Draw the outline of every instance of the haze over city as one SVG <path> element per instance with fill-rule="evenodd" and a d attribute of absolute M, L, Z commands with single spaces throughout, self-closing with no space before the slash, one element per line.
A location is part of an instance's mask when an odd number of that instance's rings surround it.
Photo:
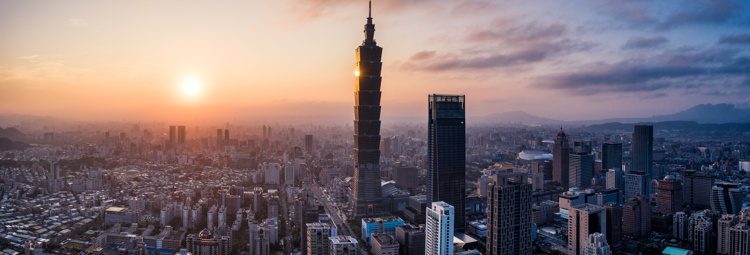
<path fill-rule="evenodd" d="M 362 14 L 368 10 L 362 1 L 313 0 L 291 1 L 227 1 L 220 4 L 202 1 L 3 1 L 0 5 L 0 114 L 20 114 L 89 121 L 106 120 L 221 122 L 228 121 L 330 121 L 347 124 L 352 117 L 353 46 L 362 41 Z M 383 121 L 424 121 L 425 94 L 434 93 L 466 94 L 468 122 L 490 114 L 521 110 L 537 116 L 562 120 L 580 120 L 625 117 L 644 117 L 677 112 L 699 104 L 729 103 L 745 109 L 750 103 L 747 95 L 750 90 L 750 11 L 748 2 L 723 0 L 689 1 L 411 1 L 377 0 L 372 11 L 378 18 L 377 43 L 388 49 L 383 52 Z"/>

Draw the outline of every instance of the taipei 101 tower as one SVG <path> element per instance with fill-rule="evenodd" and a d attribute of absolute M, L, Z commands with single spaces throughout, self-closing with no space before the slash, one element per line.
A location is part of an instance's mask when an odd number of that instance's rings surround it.
<path fill-rule="evenodd" d="M 364 28 L 365 40 L 356 50 L 355 85 L 355 103 L 354 110 L 355 114 L 354 127 L 354 152 L 356 164 L 354 174 L 354 182 L 353 186 L 354 200 L 353 212 L 355 217 L 377 216 L 383 214 L 383 204 L 381 190 L 379 158 L 380 154 L 379 146 L 381 137 L 380 132 L 381 123 L 380 118 L 381 84 L 382 48 L 377 45 L 374 39 L 375 26 L 372 22 L 370 1 L 369 14 Z"/>

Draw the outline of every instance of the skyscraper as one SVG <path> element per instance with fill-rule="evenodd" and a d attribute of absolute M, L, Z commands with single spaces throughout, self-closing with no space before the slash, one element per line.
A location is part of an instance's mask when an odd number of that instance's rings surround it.
<path fill-rule="evenodd" d="M 571 208 L 568 219 L 568 246 L 569 254 L 574 255 L 582 255 L 588 241 L 589 235 L 595 233 L 606 233 L 606 212 L 603 207 L 591 204 L 582 204 Z"/>
<path fill-rule="evenodd" d="M 186 140 L 186 127 L 181 125 L 177 127 L 177 140 L 178 144 L 184 144 Z"/>
<path fill-rule="evenodd" d="M 356 50 L 355 89 L 354 152 L 356 164 L 355 168 L 353 188 L 354 215 L 358 217 L 381 214 L 383 210 L 383 204 L 381 190 L 379 161 L 380 157 L 380 114 L 381 84 L 382 48 L 377 45 L 374 39 L 375 26 L 372 22 L 370 2 L 370 10 L 365 27 L 365 40 Z"/>
<path fill-rule="evenodd" d="M 687 240 L 688 236 L 688 216 L 685 212 L 679 211 L 681 212 L 676 212 L 673 217 L 673 237 L 674 237 L 679 240 Z"/>
<path fill-rule="evenodd" d="M 329 237 L 336 236 L 336 233 L 328 223 L 323 223 L 317 222 L 315 223 L 307 223 L 307 231 L 306 235 L 307 243 L 305 244 L 306 254 L 309 255 L 326 255 L 330 253 Z"/>
<path fill-rule="evenodd" d="M 570 149 L 568 139 L 562 128 L 561 128 L 556 137 L 555 142 L 553 148 L 553 181 L 558 182 L 566 191 L 569 187 L 569 157 Z"/>
<path fill-rule="evenodd" d="M 170 146 L 174 146 L 176 144 L 177 138 L 176 140 L 177 134 L 177 130 L 176 126 L 172 125 L 170 126 L 169 127 L 169 144 Z"/>
<path fill-rule="evenodd" d="M 307 155 L 311 155 L 312 154 L 313 146 L 313 135 L 311 134 L 307 134 L 304 139 L 305 151 L 305 152 Z"/>
<path fill-rule="evenodd" d="M 660 180 L 658 185 L 657 192 L 657 211 L 664 215 L 669 215 L 677 212 L 682 210 L 682 202 L 683 204 L 682 195 L 683 195 L 682 186 L 681 182 L 672 175 L 667 175 L 664 179 Z"/>
<path fill-rule="evenodd" d="M 632 135 L 632 162 L 633 160 L 632 169 L 633 171 L 644 172 L 648 176 L 653 176 L 652 170 L 653 148 L 653 125 L 635 125 Z"/>
<path fill-rule="evenodd" d="M 745 222 L 740 222 L 740 223 L 730 228 L 730 247 L 729 254 L 750 254 L 750 225 Z"/>
<path fill-rule="evenodd" d="M 693 208 L 707 208 L 711 205 L 710 198 L 714 181 L 713 177 L 707 174 L 697 172 L 694 170 L 687 170 L 683 172 L 683 192 L 684 190 L 683 198 L 684 202 L 688 204 Z"/>
<path fill-rule="evenodd" d="M 648 236 L 651 229 L 651 209 L 648 200 L 640 196 L 630 198 L 624 203 L 623 210 L 623 219 L 622 223 L 623 229 L 623 233 L 633 238 L 638 238 Z"/>
<path fill-rule="evenodd" d="M 739 184 L 733 183 L 722 182 L 718 182 L 713 186 L 711 194 L 711 209 L 722 214 L 735 214 L 739 213 L 742 208 L 743 198 L 744 197 L 740 188 Z"/>
<path fill-rule="evenodd" d="M 216 134 L 216 142 L 217 146 L 223 146 L 223 130 L 221 129 L 217 129 Z"/>
<path fill-rule="evenodd" d="M 429 107 L 428 132 L 428 167 L 427 198 L 428 202 L 443 201 L 455 207 L 455 230 L 461 233 L 465 227 L 464 220 L 465 197 L 465 181 L 466 177 L 465 170 L 465 97 L 461 95 L 440 95 L 434 94 L 428 96 Z"/>
<path fill-rule="evenodd" d="M 440 201 L 438 202 L 433 202 L 430 208 L 427 208 L 426 218 L 425 239 L 425 255 L 453 255 L 453 241 L 455 217 L 455 210 L 453 206 L 444 202 Z"/>
<path fill-rule="evenodd" d="M 569 154 L 569 181 L 568 185 L 571 187 L 577 187 L 583 189 L 590 187 L 593 176 L 594 158 L 592 154 L 581 152 L 582 153 Z"/>
<path fill-rule="evenodd" d="M 611 246 L 618 246 L 622 239 L 622 206 L 618 204 L 609 203 L 603 205 L 606 211 L 607 223 L 606 233 L 607 241 Z"/>
<path fill-rule="evenodd" d="M 738 221 L 738 216 L 731 214 L 725 214 L 718 220 L 717 237 L 717 245 L 716 250 L 717 254 L 729 254 L 730 249 L 731 245 L 730 240 L 730 228 L 736 225 Z"/>
<path fill-rule="evenodd" d="M 695 222 L 694 226 L 691 230 L 693 234 L 692 233 L 692 238 L 693 250 L 699 254 L 707 254 L 711 249 L 712 232 L 713 224 L 709 216 L 704 215 L 697 218 Z"/>
<path fill-rule="evenodd" d="M 602 146 L 602 157 L 601 155 L 602 163 L 602 169 L 622 169 L 622 143 L 603 143 Z"/>
<path fill-rule="evenodd" d="M 650 187 L 649 177 L 643 172 L 633 171 L 626 174 L 625 183 L 625 198 L 632 198 L 638 196 L 642 196 L 648 198 L 649 196 L 649 185 Z"/>
<path fill-rule="evenodd" d="M 496 174 L 497 182 L 489 184 L 487 217 L 488 221 L 487 246 L 487 255 L 495 255 L 531 254 L 533 249 L 531 241 L 531 197 L 532 185 L 527 183 L 525 174 L 516 173 Z"/>

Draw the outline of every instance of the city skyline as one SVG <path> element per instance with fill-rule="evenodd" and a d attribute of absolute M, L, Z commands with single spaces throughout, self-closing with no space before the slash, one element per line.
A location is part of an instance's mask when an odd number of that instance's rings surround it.
<path fill-rule="evenodd" d="M 0 30 L 9 36 L 0 50 L 0 114 L 26 114 L 92 120 L 137 120 L 224 121 L 249 119 L 276 120 L 314 115 L 344 124 L 350 118 L 352 66 L 351 52 L 339 50 L 360 41 L 356 23 L 366 11 L 365 5 L 349 1 L 279 1 L 268 4 L 235 2 L 220 6 L 194 2 L 148 2 L 110 3 L 79 1 L 56 3 L 28 1 L 3 2 Z M 537 2 L 523 4 L 484 1 L 377 1 L 373 13 L 381 17 L 380 45 L 386 45 L 383 68 L 383 120 L 422 120 L 419 99 L 430 93 L 465 94 L 472 99 L 467 114 L 471 118 L 520 109 L 539 116 L 567 120 L 645 116 L 675 112 L 700 103 L 732 103 L 746 108 L 747 81 L 748 4 L 736 1 L 699 1 L 681 5 L 673 1 L 658 3 L 612 1 L 598 2 L 579 1 L 574 4 Z"/>

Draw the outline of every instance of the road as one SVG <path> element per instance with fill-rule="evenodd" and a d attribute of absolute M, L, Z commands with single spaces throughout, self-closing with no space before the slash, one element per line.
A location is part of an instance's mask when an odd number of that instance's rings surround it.
<path fill-rule="evenodd" d="M 336 226 L 340 234 L 356 237 L 351 229 L 345 220 L 341 216 L 339 208 L 332 204 L 326 197 L 321 187 L 317 185 L 312 185 L 312 189 L 315 196 L 320 202 L 324 207 L 326 212 L 330 217 L 333 222 Z"/>

